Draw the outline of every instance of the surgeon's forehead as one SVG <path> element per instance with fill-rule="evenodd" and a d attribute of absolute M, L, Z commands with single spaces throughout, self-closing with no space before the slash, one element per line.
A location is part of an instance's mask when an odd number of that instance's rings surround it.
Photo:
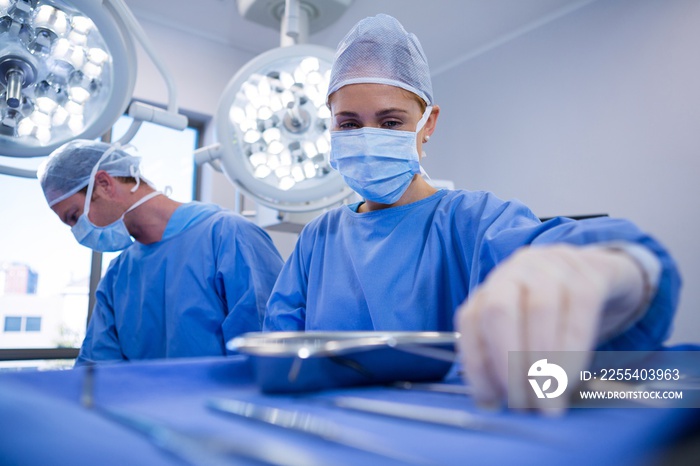
<path fill-rule="evenodd" d="M 359 112 L 367 109 L 370 107 L 374 109 L 381 108 L 390 108 L 403 109 L 407 111 L 423 111 L 425 105 L 421 98 L 409 91 L 398 87 L 384 84 L 368 83 L 358 83 L 344 86 L 329 96 L 329 102 L 332 113 L 335 114 L 345 112 Z"/>

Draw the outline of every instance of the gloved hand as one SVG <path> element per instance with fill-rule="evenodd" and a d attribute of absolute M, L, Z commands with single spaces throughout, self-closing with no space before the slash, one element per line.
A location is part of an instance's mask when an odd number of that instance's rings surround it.
<path fill-rule="evenodd" d="M 507 399 L 508 393 L 518 405 L 537 408 L 542 406 L 525 377 L 522 381 L 508 381 L 508 351 L 582 351 L 584 356 L 596 346 L 602 314 L 609 312 L 621 324 L 627 325 L 645 308 L 645 271 L 629 256 L 624 252 L 599 246 L 580 247 L 561 244 L 522 248 L 493 270 L 486 279 L 460 307 L 455 318 L 455 328 L 461 333 L 460 350 L 465 378 L 472 387 L 477 403 L 481 405 L 499 405 Z M 563 396 L 546 400 L 548 414 L 566 409 L 567 399 Z M 525 374 L 532 361 L 516 361 Z M 587 357 L 575 362 L 582 371 L 588 363 Z"/>

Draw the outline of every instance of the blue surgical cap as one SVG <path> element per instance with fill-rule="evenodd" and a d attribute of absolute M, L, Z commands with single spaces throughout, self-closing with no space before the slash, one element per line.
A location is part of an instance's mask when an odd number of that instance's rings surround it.
<path fill-rule="evenodd" d="M 415 35 L 407 32 L 396 19 L 388 15 L 381 14 L 376 16 L 363 19 L 351 30 L 339 44 L 332 69 L 327 97 L 342 87 L 350 84 L 365 83 L 385 84 L 400 87 L 421 97 L 428 106 L 433 104 L 432 85 L 428 63 L 419 41 Z"/>
<path fill-rule="evenodd" d="M 54 150 L 38 169 L 38 178 L 48 204 L 52 206 L 78 192 L 89 184 L 91 172 L 105 152 L 114 146 L 106 143 L 89 140 L 75 140 L 65 144 Z M 140 158 L 132 155 L 120 148 L 116 148 L 101 161 L 98 169 L 105 170 L 110 176 L 122 176 L 127 177 L 138 176 L 139 170 Z"/>

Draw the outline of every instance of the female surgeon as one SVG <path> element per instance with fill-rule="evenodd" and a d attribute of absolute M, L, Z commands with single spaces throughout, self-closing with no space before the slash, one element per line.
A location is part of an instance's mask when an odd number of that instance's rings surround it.
<path fill-rule="evenodd" d="M 267 300 L 283 261 L 270 238 L 262 229 L 238 215 L 214 205 L 195 202 L 183 204 L 170 199 L 149 185 L 139 171 L 140 159 L 117 146 L 89 140 L 75 140 L 56 149 L 39 170 L 39 180 L 49 206 L 71 228 L 77 242 L 96 251 L 123 251 L 110 265 L 97 289 L 96 302 L 76 364 L 145 359 L 225 355 L 227 341 L 243 332 L 260 330 Z"/>
<path fill-rule="evenodd" d="M 668 334 L 681 283 L 674 262 L 660 244 L 626 220 L 602 218 L 577 221 L 561 217 L 542 223 L 527 207 L 516 201 L 502 201 L 491 193 L 460 190 L 436 190 L 422 177 L 420 163 L 423 146 L 434 132 L 440 111 L 434 101 L 428 64 L 418 40 L 391 16 L 381 15 L 361 20 L 339 44 L 326 98 L 332 113 L 331 164 L 364 201 L 330 210 L 305 226 L 293 253 L 284 266 L 269 300 L 264 330 L 318 330 L 457 331 L 464 372 L 480 404 L 501 404 L 509 395 L 520 401 L 532 398 L 528 383 L 508 385 L 508 351 L 586 351 L 598 349 L 650 350 L 659 347 Z M 565 407 L 564 400 L 554 410 Z"/>

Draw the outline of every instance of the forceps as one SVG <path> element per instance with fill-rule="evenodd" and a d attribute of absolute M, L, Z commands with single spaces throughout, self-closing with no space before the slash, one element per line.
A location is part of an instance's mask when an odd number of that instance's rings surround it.
<path fill-rule="evenodd" d="M 529 429 L 498 419 L 490 419 L 486 417 L 469 413 L 461 410 L 435 407 L 351 396 L 339 396 L 332 399 L 331 403 L 337 407 L 386 417 L 467 430 L 486 433 L 512 435 L 526 439 L 548 443 L 552 443 L 553 439 L 539 435 Z"/>
<path fill-rule="evenodd" d="M 429 464 L 413 455 L 410 456 L 379 445 L 376 440 L 359 431 L 352 431 L 345 427 L 341 428 L 337 423 L 307 412 L 296 410 L 284 409 L 248 402 L 223 398 L 212 398 L 207 403 L 207 407 L 218 412 L 260 422 L 278 427 L 295 431 L 358 450 L 382 457 L 382 463 L 392 459 L 399 464 Z"/>

